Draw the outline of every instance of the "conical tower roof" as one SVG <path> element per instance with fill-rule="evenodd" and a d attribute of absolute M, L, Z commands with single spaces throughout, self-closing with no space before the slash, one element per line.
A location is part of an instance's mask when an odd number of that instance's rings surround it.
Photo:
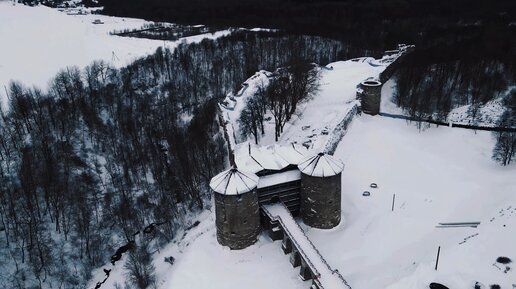
<path fill-rule="evenodd" d="M 344 165 L 342 161 L 330 155 L 323 153 L 318 154 L 305 159 L 299 163 L 298 167 L 300 171 L 304 174 L 311 176 L 318 177 L 328 177 L 336 175 L 342 172 L 344 168 Z"/>
<path fill-rule="evenodd" d="M 252 191 L 257 185 L 259 180 L 258 176 L 253 173 L 242 171 L 234 167 L 230 169 L 220 173 L 211 179 L 210 184 L 210 188 L 214 191 L 220 194 L 227 195 L 237 195 L 246 193 Z"/>

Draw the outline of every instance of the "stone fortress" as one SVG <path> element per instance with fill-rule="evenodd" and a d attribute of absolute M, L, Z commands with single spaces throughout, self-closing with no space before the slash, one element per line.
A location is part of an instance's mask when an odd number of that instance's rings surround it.
<path fill-rule="evenodd" d="M 294 218 L 296 216 L 300 217 L 306 225 L 321 229 L 335 228 L 341 222 L 341 174 L 345 166 L 341 161 L 326 153 L 311 154 L 305 147 L 292 144 L 291 146 L 273 146 L 250 149 L 248 155 L 235 158 L 236 164 L 228 170 L 224 171 L 212 178 L 210 186 L 214 192 L 217 239 L 220 244 L 236 250 L 245 248 L 255 243 L 262 231 L 266 231 L 272 240 L 282 240 L 283 253 L 290 254 L 289 260 L 294 267 L 300 267 L 299 275 L 302 280 L 312 280 L 312 289 L 351 288 L 339 272 L 331 268 Z"/>
<path fill-rule="evenodd" d="M 285 205 L 293 216 L 300 216 L 305 224 L 315 228 L 324 229 L 329 229 L 338 225 L 341 220 L 341 174 L 345 165 L 339 160 L 330 155 L 322 153 L 309 156 L 308 150 L 301 146 L 293 145 L 289 147 L 274 146 L 270 148 L 260 148 L 240 160 L 241 166 L 231 168 L 220 173 L 211 180 L 210 186 L 215 193 L 215 206 L 217 237 L 219 243 L 232 249 L 243 249 L 253 244 L 262 230 L 269 228 L 264 212 L 260 211 L 261 206 L 280 202 Z"/>
<path fill-rule="evenodd" d="M 295 219 L 297 216 L 308 226 L 320 229 L 330 229 L 336 227 L 341 221 L 341 177 L 344 167 L 343 162 L 327 153 L 313 153 L 303 146 L 296 144 L 288 146 L 273 145 L 266 147 L 253 148 L 245 155 L 235 155 L 231 146 L 233 142 L 224 124 L 224 132 L 228 147 L 232 168 L 222 172 L 211 179 L 210 186 L 214 193 L 217 239 L 220 244 L 235 250 L 247 248 L 256 242 L 261 232 L 265 231 L 272 240 L 282 240 L 282 249 L 285 254 L 290 254 L 290 261 L 293 267 L 300 267 L 299 274 L 302 280 L 312 280 L 311 289 L 351 288 L 338 270 L 332 268 L 304 232 Z M 385 66 L 384 70 L 376 77 L 370 77 L 357 85 L 356 96 L 360 103 L 354 112 L 359 111 L 376 116 L 380 111 L 382 86 L 402 63 L 404 56 L 413 50 L 414 46 L 400 44 L 397 50 L 387 51 L 382 59 L 369 61 L 371 66 Z M 337 127 L 345 129 L 356 113 L 349 113 Z M 340 132 L 340 137 L 335 138 L 339 142 L 344 133 Z M 351 61 L 365 61 L 363 58 Z M 328 153 L 334 150 L 324 148 Z M 221 116 L 221 123 L 225 123 Z"/>

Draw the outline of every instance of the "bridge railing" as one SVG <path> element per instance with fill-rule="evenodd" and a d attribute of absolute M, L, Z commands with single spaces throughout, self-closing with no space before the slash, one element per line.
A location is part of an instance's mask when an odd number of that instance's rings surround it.
<path fill-rule="evenodd" d="M 302 248 L 294 237 L 293 235 L 285 224 L 281 216 L 272 216 L 269 211 L 265 208 L 264 210 L 270 219 L 273 220 L 278 221 L 284 230 L 290 238 L 290 239 L 294 244 L 300 254 L 303 255 L 304 259 L 307 263 L 311 269 L 314 274 L 318 275 L 320 273 L 319 272 L 308 256 L 302 249 Z M 288 212 L 289 216 L 293 218 L 293 217 L 290 213 L 290 211 L 286 208 L 285 208 Z M 299 226 L 296 221 L 296 225 L 300 228 L 304 235 L 304 232 Z M 310 240 L 309 241 L 311 244 Z"/>
<path fill-rule="evenodd" d="M 320 276 L 320 273 L 294 237 L 280 216 L 272 216 L 270 212 L 265 208 L 264 209 L 265 212 L 270 219 L 278 221 L 293 243 L 296 247 L 298 251 L 304 258 L 308 265 L 312 271 L 316 276 Z M 325 259 L 317 248 L 308 237 L 304 231 L 297 222 L 294 222 L 316 253 L 322 262 L 327 268 L 330 271 L 338 277 L 347 287 L 351 289 L 351 288 L 347 282 L 343 277 L 338 270 L 334 270 Z M 323 286 L 317 278 L 313 279 L 321 289 L 323 289 Z M 289 214 L 290 218 L 294 219 L 290 211 L 282 204 L 287 212 Z"/>

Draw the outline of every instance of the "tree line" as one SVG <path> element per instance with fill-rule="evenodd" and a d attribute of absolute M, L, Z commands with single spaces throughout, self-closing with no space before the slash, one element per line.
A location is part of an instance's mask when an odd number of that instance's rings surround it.
<path fill-rule="evenodd" d="M 490 101 L 497 99 L 501 101 L 505 111 L 493 125 L 507 127 L 516 127 L 516 117 L 514 91 L 510 89 L 515 86 L 516 74 L 516 29 L 508 23 L 506 18 L 501 16 L 484 22 L 464 27 L 460 31 L 460 37 L 451 38 L 443 43 L 436 43 L 431 47 L 418 48 L 412 53 L 407 55 L 402 65 L 395 74 L 396 84 L 396 91 L 394 101 L 411 116 L 417 119 L 431 119 L 439 121 L 446 121 L 451 110 L 460 106 L 469 105 L 467 116 L 473 126 L 479 122 L 479 109 Z M 514 132 L 496 133 L 497 143 L 493 152 L 493 159 L 504 165 L 509 164 L 515 151 Z"/>
<path fill-rule="evenodd" d="M 104 7 L 103 13 L 110 15 L 136 17 L 156 21 L 190 24 L 203 24 L 215 27 L 260 27 L 281 29 L 296 33 L 325 36 L 341 39 L 355 46 L 375 50 L 384 50 L 403 42 L 421 47 L 456 36 L 458 32 L 448 28 L 453 27 L 460 28 L 462 24 L 473 23 L 503 14 L 504 17 L 514 21 L 516 4 L 509 0 L 500 0 L 487 3 L 481 0 L 459 0 L 444 2 L 428 0 L 367 0 L 357 1 L 335 0 L 322 1 L 306 0 L 268 0 L 258 1 L 248 0 L 192 1 L 170 0 L 101 0 L 100 4 Z"/>
<path fill-rule="evenodd" d="M 0 119 L 0 224 L 1 234 L 0 262 L 14 265 L 5 272 L 0 283 L 7 288 L 84 288 L 94 268 L 106 263 L 120 245 L 132 241 L 134 232 L 150 224 L 161 223 L 149 248 L 152 252 L 172 240 L 178 229 L 187 227 L 188 217 L 210 205 L 209 179 L 226 165 L 225 146 L 217 119 L 217 102 L 256 71 L 288 65 L 294 59 L 302 59 L 303 63 L 335 61 L 347 53 L 342 42 L 316 37 L 268 33 L 238 32 L 218 39 L 180 45 L 175 50 L 161 49 L 119 70 L 103 62 L 97 61 L 83 69 L 72 67 L 61 70 L 51 81 L 48 89 L 43 90 L 13 81 L 6 89 L 9 100 L 9 110 L 3 110 Z M 148 257 L 138 251 L 131 254 L 129 268 L 142 269 L 138 264 L 149 264 L 147 259 L 137 262 L 138 256 Z M 128 285 L 132 288 L 144 288 L 150 283 L 140 280 Z M 139 278 L 137 272 L 132 272 L 130 278 Z"/>

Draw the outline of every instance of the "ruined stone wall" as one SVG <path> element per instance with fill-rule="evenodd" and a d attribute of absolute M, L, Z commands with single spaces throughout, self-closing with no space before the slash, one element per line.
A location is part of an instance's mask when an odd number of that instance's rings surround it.
<path fill-rule="evenodd" d="M 215 193 L 215 209 L 217 233 L 217 237 L 218 241 L 221 245 L 230 247 L 232 249 L 243 249 L 255 243 L 261 230 L 258 197 L 256 190 L 239 195 L 224 195 Z"/>
<path fill-rule="evenodd" d="M 338 225 L 341 219 L 341 173 L 330 177 L 313 177 L 302 173 L 301 182 L 301 216 L 305 224 L 315 228 L 326 229 L 332 228 Z"/>
<path fill-rule="evenodd" d="M 379 78 L 382 83 L 385 83 L 395 72 L 398 69 L 403 65 L 407 54 L 411 53 L 415 48 L 415 46 L 411 45 L 404 45 L 406 46 L 402 46 L 401 50 L 401 55 L 397 57 L 394 61 L 385 68 L 385 70 L 380 73 Z M 385 55 L 389 55 L 391 51 L 387 51 L 386 50 Z M 399 53 L 400 51 L 400 50 L 395 50 Z"/>
<path fill-rule="evenodd" d="M 219 105 L 217 112 L 219 121 L 219 125 L 223 128 L 223 132 L 224 138 L 225 139 L 228 150 L 228 160 L 230 165 L 232 166 L 236 166 L 234 151 L 232 147 L 232 143 L 229 135 L 228 132 L 221 108 Z"/>
<path fill-rule="evenodd" d="M 355 104 L 348 112 L 344 117 L 335 127 L 328 137 L 324 147 L 323 152 L 327 154 L 333 155 L 340 142 L 346 134 L 349 126 L 359 111 L 357 103 Z"/>

